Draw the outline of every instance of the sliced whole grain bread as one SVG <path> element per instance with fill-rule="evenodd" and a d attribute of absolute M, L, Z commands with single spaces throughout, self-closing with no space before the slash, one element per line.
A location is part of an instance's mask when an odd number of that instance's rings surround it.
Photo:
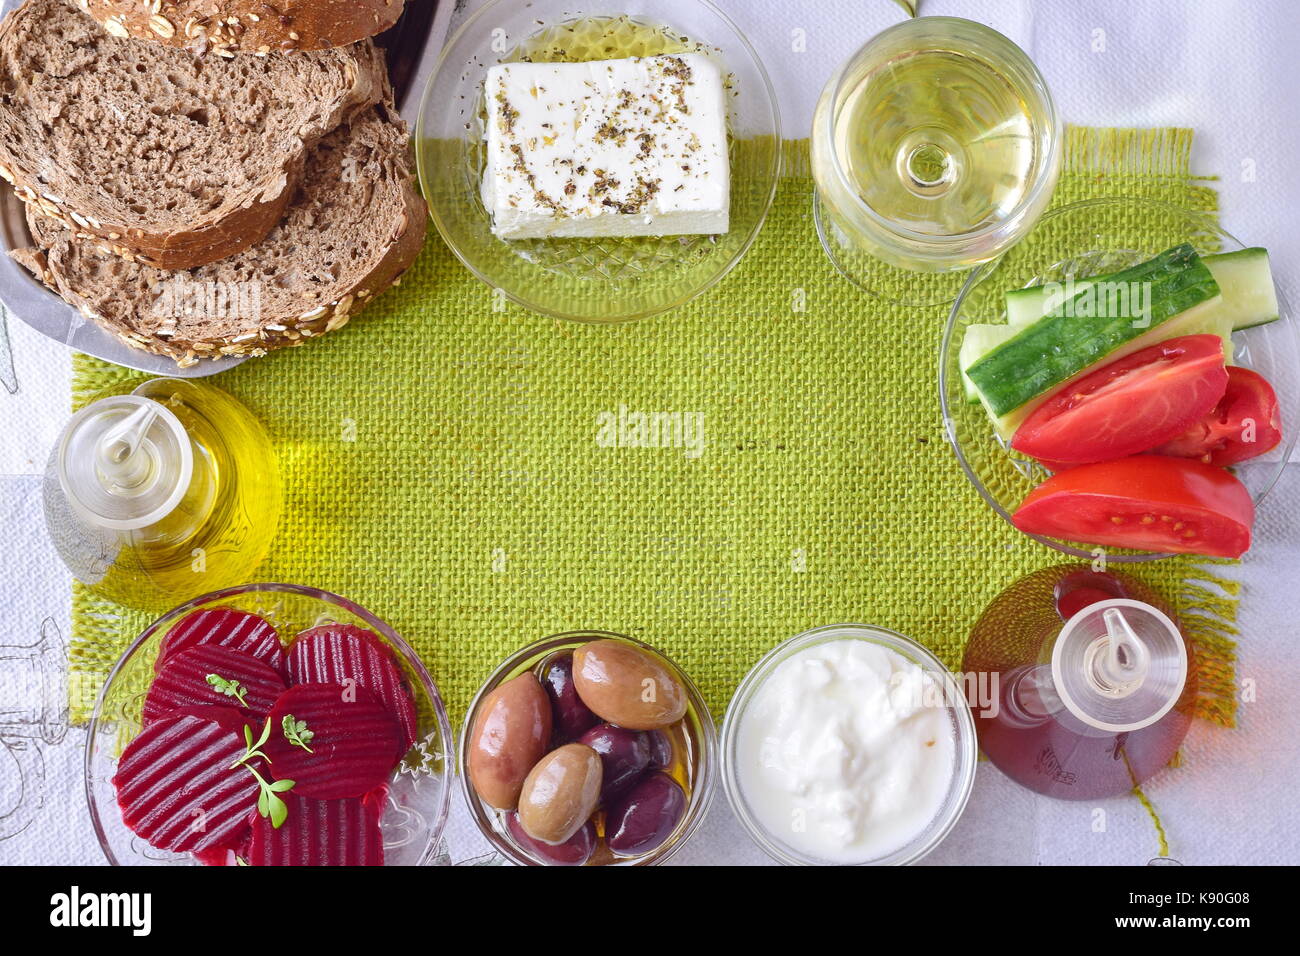
<path fill-rule="evenodd" d="M 203 53 L 263 52 L 324 49 L 343 46 L 374 36 L 393 26 L 401 15 L 406 0 L 220 0 L 77 0 L 78 4 L 115 36 L 150 40 Z"/>
<path fill-rule="evenodd" d="M 282 217 L 309 150 L 338 125 L 389 93 L 383 57 L 370 40 L 346 49 L 246 57 L 200 57 L 188 51 L 114 37 L 63 0 L 29 0 L 0 23 L 0 175 L 13 183 L 20 198 L 79 232 L 97 237 L 121 255 L 164 268 L 188 268 L 227 257 L 261 240 Z"/>
<path fill-rule="evenodd" d="M 298 344 L 341 327 L 375 295 L 394 284 L 414 260 L 423 243 L 427 225 L 427 208 L 413 184 L 408 130 L 390 106 L 377 106 L 332 133 L 309 155 L 304 177 L 283 221 L 262 242 L 226 260 L 187 270 L 168 271 L 125 260 L 90 240 L 79 238 L 58 222 L 29 210 L 28 221 L 37 246 L 10 254 L 88 317 L 134 347 L 172 356 L 184 367 L 200 359 L 235 354 L 263 354 L 270 349 Z"/>

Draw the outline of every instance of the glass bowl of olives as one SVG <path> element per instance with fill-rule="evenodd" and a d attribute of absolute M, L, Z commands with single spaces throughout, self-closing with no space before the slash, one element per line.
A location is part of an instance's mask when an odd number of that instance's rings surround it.
<path fill-rule="evenodd" d="M 665 861 L 690 838 L 703 820 L 714 791 L 717 761 L 715 724 L 696 686 L 672 661 L 645 643 L 610 632 L 576 631 L 551 636 L 520 649 L 501 664 L 484 683 L 470 705 L 459 744 L 459 773 L 467 806 L 483 834 L 505 860 L 521 865 L 655 865 Z"/>

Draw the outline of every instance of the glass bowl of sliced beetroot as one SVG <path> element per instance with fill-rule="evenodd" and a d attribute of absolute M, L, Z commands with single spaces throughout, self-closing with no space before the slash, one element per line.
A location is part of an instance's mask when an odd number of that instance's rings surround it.
<path fill-rule="evenodd" d="M 388 624 L 354 602 L 318 589 L 284 584 L 254 584 L 215 592 L 186 603 L 154 622 L 128 649 L 111 672 L 98 699 L 86 743 L 86 789 L 93 825 L 109 862 L 118 866 L 161 864 L 331 866 L 422 865 L 436 861 L 450 802 L 451 729 L 437 687 L 414 651 Z"/>
<path fill-rule="evenodd" d="M 948 436 L 967 477 L 997 513 L 1028 536 L 1067 554 L 1125 562 L 1157 559 L 1178 553 L 1237 558 L 1249 549 L 1256 509 L 1279 478 L 1295 444 L 1300 416 L 1300 339 L 1265 248 L 1249 247 L 1219 228 L 1214 216 L 1153 200 L 1114 198 L 1070 204 L 1045 215 L 1030 236 L 996 260 L 972 271 L 952 309 L 941 346 L 939 388 Z"/>
<path fill-rule="evenodd" d="M 459 745 L 459 768 L 463 791 L 474 821 L 503 858 L 518 865 L 654 865 L 666 861 L 697 829 L 712 799 L 716 774 L 716 735 L 712 718 L 695 685 L 672 661 L 647 644 L 609 632 L 583 631 L 550 636 L 515 653 L 490 676 L 471 703 Z"/>

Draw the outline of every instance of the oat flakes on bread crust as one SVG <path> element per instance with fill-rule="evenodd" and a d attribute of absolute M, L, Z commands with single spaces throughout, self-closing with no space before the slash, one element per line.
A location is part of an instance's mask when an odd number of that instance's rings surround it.
<path fill-rule="evenodd" d="M 81 8 L 116 36 L 129 36 L 199 52 L 227 56 L 239 53 L 265 54 L 278 51 L 315 50 L 344 46 L 374 36 L 393 26 L 403 11 L 404 0 L 76 0 Z"/>
<path fill-rule="evenodd" d="M 261 240 L 282 217 L 308 152 L 325 134 L 389 93 L 383 55 L 370 40 L 345 49 L 256 57 L 201 57 L 186 50 L 114 37 L 64 0 L 29 0 L 0 22 L 0 176 L 12 182 L 20 199 L 79 232 L 93 235 L 122 256 L 166 268 L 189 268 L 227 257 Z"/>
<path fill-rule="evenodd" d="M 184 367 L 200 359 L 236 354 L 258 355 L 275 348 L 296 345 L 341 327 L 376 295 L 395 284 L 421 249 L 427 228 L 427 209 L 413 183 L 408 134 L 404 123 L 389 106 L 375 107 L 327 137 L 308 158 L 305 177 L 282 222 L 260 244 L 225 260 L 189 270 L 167 271 L 127 261 L 30 210 L 28 218 L 37 246 L 10 254 L 85 315 L 133 347 L 173 357 Z M 210 306 L 220 297 L 219 315 L 202 310 L 205 295 Z M 256 300 L 256 314 L 239 310 Z"/>

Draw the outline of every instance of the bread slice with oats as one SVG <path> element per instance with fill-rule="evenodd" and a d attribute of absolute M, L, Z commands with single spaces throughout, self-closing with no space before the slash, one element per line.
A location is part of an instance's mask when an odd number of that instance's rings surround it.
<path fill-rule="evenodd" d="M 407 127 L 390 105 L 376 106 L 326 138 L 308 157 L 304 178 L 282 222 L 257 245 L 222 261 L 186 270 L 168 271 L 125 260 L 36 212 L 27 212 L 36 246 L 10 254 L 85 315 L 130 345 L 174 358 L 184 367 L 200 359 L 239 354 L 260 355 L 271 349 L 297 345 L 342 326 L 376 295 L 396 283 L 421 249 L 427 228 L 427 208 L 414 186 Z"/>
<path fill-rule="evenodd" d="M 188 268 L 226 258 L 262 239 L 282 217 L 308 152 L 328 133 L 387 94 L 384 56 L 369 40 L 345 49 L 252 56 L 197 56 L 191 51 L 112 36 L 67 0 L 29 0 L 0 22 L 0 172 L 26 203 L 82 234 L 96 238 L 121 255 L 164 268 Z"/>
<path fill-rule="evenodd" d="M 405 0 L 204 0 L 76 0 L 80 6 L 114 35 L 153 41 L 202 53 L 262 52 L 324 49 L 347 45 L 374 36 L 393 26 L 403 13 Z"/>

